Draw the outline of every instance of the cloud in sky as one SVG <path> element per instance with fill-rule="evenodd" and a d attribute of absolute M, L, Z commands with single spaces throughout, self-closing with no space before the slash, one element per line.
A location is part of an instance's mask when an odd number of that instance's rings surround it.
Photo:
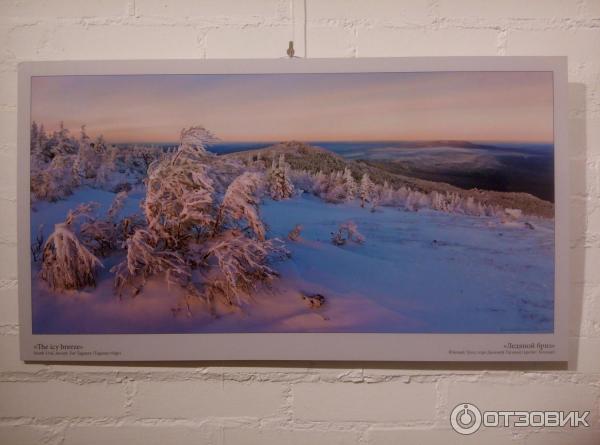
<path fill-rule="evenodd" d="M 32 78 L 32 119 L 52 129 L 62 120 L 68 128 L 75 129 L 84 124 L 91 135 L 103 134 L 111 142 L 172 142 L 177 140 L 181 128 L 201 123 L 225 141 L 336 140 L 395 140 L 450 139 L 548 142 L 553 140 L 553 84 L 551 72 L 438 72 L 434 73 L 380 73 L 201 75 L 44 76 Z"/>

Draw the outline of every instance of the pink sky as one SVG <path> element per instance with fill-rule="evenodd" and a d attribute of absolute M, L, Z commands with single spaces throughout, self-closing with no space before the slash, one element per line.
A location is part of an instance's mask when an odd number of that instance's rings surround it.
<path fill-rule="evenodd" d="M 56 128 L 61 120 L 74 132 L 84 123 L 90 136 L 102 134 L 111 142 L 175 142 L 181 128 L 201 124 L 225 141 L 276 141 L 292 139 L 310 141 L 341 140 L 416 140 L 453 139 L 481 141 L 553 142 L 553 84 L 551 72 L 440 72 L 434 73 L 289 74 L 235 75 L 58 76 L 36 77 L 32 79 L 32 119 L 50 129 Z"/>

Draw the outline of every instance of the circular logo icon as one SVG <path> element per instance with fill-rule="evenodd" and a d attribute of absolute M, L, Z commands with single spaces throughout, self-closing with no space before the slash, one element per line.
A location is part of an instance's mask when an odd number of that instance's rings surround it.
<path fill-rule="evenodd" d="M 480 428 L 482 421 L 482 416 L 480 410 L 474 405 L 467 403 L 461 403 L 454 408 L 450 416 L 450 422 L 453 429 L 457 432 L 464 435 L 469 435 L 475 433 Z"/>

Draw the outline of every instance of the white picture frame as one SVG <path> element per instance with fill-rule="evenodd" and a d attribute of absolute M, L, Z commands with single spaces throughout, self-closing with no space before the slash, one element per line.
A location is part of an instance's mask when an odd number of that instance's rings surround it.
<path fill-rule="evenodd" d="M 568 202 L 569 196 L 567 118 L 567 57 L 428 57 L 422 58 L 219 60 L 87 61 L 28 62 L 19 64 L 18 109 L 18 267 L 21 359 L 25 361 L 121 361 L 236 360 L 384 361 L 507 361 L 564 362 L 568 360 L 569 252 Z M 554 332 L 541 334 L 521 333 L 502 334 L 398 333 L 230 333 L 208 334 L 136 334 L 34 335 L 32 331 L 30 233 L 30 161 L 31 79 L 36 76 L 93 75 L 317 73 L 414 72 L 434 72 L 439 71 L 549 71 L 553 73 L 554 97 L 555 235 Z"/>

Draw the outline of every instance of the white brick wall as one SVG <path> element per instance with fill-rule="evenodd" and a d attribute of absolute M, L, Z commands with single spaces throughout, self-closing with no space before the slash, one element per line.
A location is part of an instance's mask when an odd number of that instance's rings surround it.
<path fill-rule="evenodd" d="M 0 444 L 8 444 L 239 444 L 436 444 L 473 443 L 535 445 L 600 444 L 600 0 L 306 0 L 306 24 L 293 21 L 304 16 L 304 0 L 0 0 Z M 148 367 L 126 366 L 26 365 L 18 361 L 16 253 L 16 65 L 21 60 L 238 57 L 282 57 L 294 34 L 301 57 L 305 28 L 308 57 L 402 56 L 423 55 L 522 55 L 561 54 L 570 56 L 570 122 L 572 185 L 572 357 L 569 370 L 555 370 L 538 365 L 534 372 L 512 364 L 491 371 L 482 366 L 452 366 L 448 369 L 412 364 L 406 366 L 296 363 L 292 367 L 259 365 L 213 366 L 205 363 Z M 448 414 L 456 403 L 470 400 L 488 408 L 592 409 L 592 428 L 575 431 L 489 429 L 467 439 L 449 431 Z"/>

